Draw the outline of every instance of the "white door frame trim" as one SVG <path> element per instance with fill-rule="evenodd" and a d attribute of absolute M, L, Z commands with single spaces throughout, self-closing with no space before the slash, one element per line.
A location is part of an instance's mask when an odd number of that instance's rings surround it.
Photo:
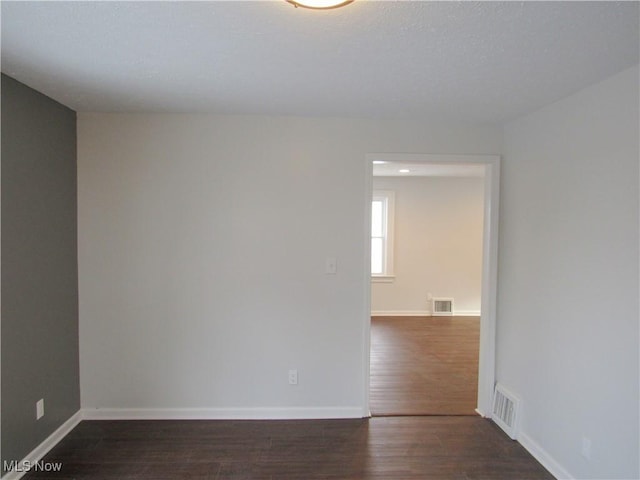
<path fill-rule="evenodd" d="M 370 226 L 373 167 L 373 160 L 392 162 L 440 164 L 453 165 L 481 165 L 485 167 L 484 196 L 485 200 L 484 209 L 483 246 L 479 359 L 477 412 L 484 417 L 490 417 L 491 413 L 495 376 L 496 305 L 497 289 L 498 226 L 499 206 L 500 170 L 500 155 L 451 155 L 429 154 L 399 154 L 382 153 L 365 155 L 365 198 L 364 253 L 365 277 L 364 308 L 366 316 L 363 320 L 363 347 L 364 383 L 363 402 L 365 416 L 370 416 L 369 390 L 370 376 L 370 315 L 371 307 L 370 252 Z"/>

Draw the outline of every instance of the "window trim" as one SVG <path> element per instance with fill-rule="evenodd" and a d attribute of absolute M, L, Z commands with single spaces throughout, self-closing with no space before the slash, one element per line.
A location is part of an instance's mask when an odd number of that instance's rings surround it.
<path fill-rule="evenodd" d="M 384 218 L 383 225 L 384 234 L 383 236 L 384 240 L 383 269 L 382 273 L 378 274 L 371 273 L 371 281 L 377 283 L 388 283 L 393 282 L 395 278 L 394 271 L 394 241 L 395 219 L 395 192 L 390 190 L 373 190 L 371 202 L 376 201 L 383 201 Z M 369 236 L 373 239 L 373 234 Z M 371 218 L 369 223 L 371 224 Z"/>

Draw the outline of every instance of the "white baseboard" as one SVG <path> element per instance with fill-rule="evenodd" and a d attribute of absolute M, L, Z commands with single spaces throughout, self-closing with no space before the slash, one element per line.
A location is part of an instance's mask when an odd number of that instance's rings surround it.
<path fill-rule="evenodd" d="M 263 408 L 87 408 L 83 409 L 83 419 L 88 420 L 217 420 L 236 420 L 309 419 L 363 418 L 368 416 L 362 407 L 288 407 L 281 408 L 271 407 Z"/>
<path fill-rule="evenodd" d="M 477 414 L 483 418 L 490 419 L 490 414 L 488 415 L 486 414 L 482 411 L 477 408 L 476 407 L 475 411 Z"/>
<path fill-rule="evenodd" d="M 19 465 L 34 465 L 39 461 L 59 442 L 74 428 L 78 425 L 83 418 L 82 411 L 78 411 L 65 422 L 40 444 L 19 462 Z M 13 470 L 6 473 L 1 480 L 17 480 L 21 478 L 28 472 L 26 471 L 17 471 Z"/>
<path fill-rule="evenodd" d="M 370 316 L 431 316 L 431 310 L 419 311 L 399 310 L 397 311 L 372 311 Z"/>
<path fill-rule="evenodd" d="M 520 432 L 518 435 L 517 440 L 533 457 L 557 479 L 562 480 L 572 480 L 575 478 L 568 472 L 545 450 L 541 446 L 525 433 Z"/>
<path fill-rule="evenodd" d="M 389 317 L 398 316 L 400 317 L 405 316 L 432 316 L 431 310 L 426 310 L 422 311 L 418 310 L 397 310 L 393 311 L 372 311 L 370 315 L 375 317 L 382 316 Z M 480 317 L 480 311 L 455 311 L 452 316 L 475 316 Z"/>

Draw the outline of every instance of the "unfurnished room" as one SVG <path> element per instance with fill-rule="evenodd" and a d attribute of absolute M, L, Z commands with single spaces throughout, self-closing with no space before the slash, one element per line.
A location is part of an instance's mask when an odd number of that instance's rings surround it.
<path fill-rule="evenodd" d="M 1 195 L 0 452 L 2 480 L 87 479 L 453 480 L 640 479 L 640 1 L 375 1 L 371 0 L 157 1 L 1 1 Z"/>

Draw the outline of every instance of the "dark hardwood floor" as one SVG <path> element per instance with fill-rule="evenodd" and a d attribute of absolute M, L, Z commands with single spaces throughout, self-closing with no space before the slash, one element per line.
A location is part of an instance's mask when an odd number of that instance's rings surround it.
<path fill-rule="evenodd" d="M 373 415 L 474 415 L 477 404 L 477 388 L 480 321 L 478 317 L 373 317 L 371 321 L 371 351 L 370 408 Z"/>
<path fill-rule="evenodd" d="M 554 479 L 518 443 L 511 440 L 490 421 L 477 417 L 383 417 L 367 419 L 285 421 L 83 421 L 44 458 L 45 462 L 62 462 L 62 470 L 57 473 L 29 473 L 24 478 L 28 480 L 55 479 L 59 480 L 84 479 L 153 480 L 185 479 L 204 480 L 315 480 L 324 479 L 379 480 L 474 479 L 501 480 Z"/>
<path fill-rule="evenodd" d="M 192 479 L 197 480 L 446 480 L 552 480 L 552 476 L 516 442 L 511 440 L 491 421 L 475 416 L 383 416 L 369 419 L 258 421 L 83 421 L 44 458 L 43 462 L 61 462 L 60 472 L 30 472 L 24 480 L 81 480 L 85 479 L 152 480 Z M 377 413 L 474 414 L 476 389 L 478 318 L 460 318 L 404 319 L 373 319 L 372 324 L 372 409 Z"/>

